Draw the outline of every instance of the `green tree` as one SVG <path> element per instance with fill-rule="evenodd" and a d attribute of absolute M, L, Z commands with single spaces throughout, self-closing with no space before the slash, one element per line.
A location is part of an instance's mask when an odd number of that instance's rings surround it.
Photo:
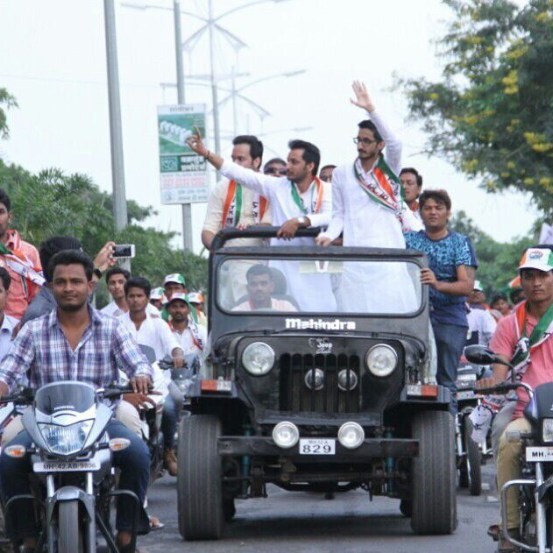
<path fill-rule="evenodd" d="M 17 107 L 17 103 L 15 97 L 10 94 L 5 88 L 0 88 L 0 137 L 6 140 L 9 136 L 9 128 L 7 124 L 7 119 L 6 110 L 13 107 Z"/>
<path fill-rule="evenodd" d="M 501 243 L 496 241 L 490 236 L 477 227 L 473 220 L 467 216 L 463 210 L 455 213 L 450 222 L 450 229 L 466 235 L 471 239 L 479 264 L 476 278 L 481 282 L 488 297 L 493 293 L 506 289 L 509 282 L 517 275 L 517 267 L 523 251 L 535 242 L 531 236 L 519 237 L 508 243 Z"/>
<path fill-rule="evenodd" d="M 133 243 L 136 247 L 136 256 L 132 262 L 133 274 L 147 277 L 155 285 L 161 285 L 164 275 L 176 272 L 185 274 L 190 289 L 207 289 L 207 259 L 175 249 L 170 244 L 176 233 L 168 233 L 145 227 L 143 222 L 156 212 L 150 207 L 143 207 L 132 201 L 127 202 L 129 218 L 129 226 L 116 234 L 112 209 L 112 197 L 99 189 L 88 176 L 79 174 L 65 175 L 60 169 L 49 169 L 35 175 L 15 165 L 7 165 L 0 160 L 0 186 L 6 190 L 12 202 L 13 226 L 19 230 L 25 239 L 37 245 L 47 238 L 56 235 L 68 235 L 78 237 L 82 242 L 85 250 L 92 256 L 110 239 L 120 243 Z"/>
<path fill-rule="evenodd" d="M 530 0 L 521 7 L 507 0 L 444 0 L 454 13 L 446 35 L 438 43 L 440 56 L 445 61 L 440 82 L 430 82 L 424 78 L 399 80 L 398 84 L 406 91 L 410 116 L 420 121 L 429 138 L 425 147 L 426 153 L 444 156 L 457 168 L 472 178 L 478 178 L 485 189 L 492 193 L 508 188 L 530 192 L 535 205 L 550 217 L 553 213 L 553 73 L 550 68 L 553 57 L 553 0 Z"/>

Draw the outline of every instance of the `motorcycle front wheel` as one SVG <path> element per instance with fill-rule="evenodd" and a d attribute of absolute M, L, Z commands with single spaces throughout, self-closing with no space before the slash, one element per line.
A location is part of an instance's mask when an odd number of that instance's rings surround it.
<path fill-rule="evenodd" d="M 79 502 L 75 500 L 63 502 L 59 503 L 58 520 L 58 553 L 84 553 L 84 549 L 82 529 L 79 518 Z"/>

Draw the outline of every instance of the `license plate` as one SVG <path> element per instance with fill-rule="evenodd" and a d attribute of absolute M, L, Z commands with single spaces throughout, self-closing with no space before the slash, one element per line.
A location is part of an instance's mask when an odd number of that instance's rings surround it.
<path fill-rule="evenodd" d="M 73 461 L 69 462 L 65 461 L 47 461 L 35 462 L 33 465 L 34 472 L 39 473 L 62 472 L 83 472 L 96 471 L 100 470 L 100 460 L 94 460 L 82 461 Z"/>
<path fill-rule="evenodd" d="M 526 447 L 526 462 L 542 462 L 553 461 L 553 447 Z"/>
<path fill-rule="evenodd" d="M 335 455 L 335 439 L 300 439 L 299 446 L 299 453 L 302 455 Z"/>

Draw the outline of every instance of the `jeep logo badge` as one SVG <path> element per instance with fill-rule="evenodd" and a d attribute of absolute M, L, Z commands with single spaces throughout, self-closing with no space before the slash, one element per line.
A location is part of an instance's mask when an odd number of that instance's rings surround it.
<path fill-rule="evenodd" d="M 316 350 L 316 354 L 329 354 L 332 352 L 333 344 L 326 338 L 309 338 L 308 341 L 309 347 Z"/>

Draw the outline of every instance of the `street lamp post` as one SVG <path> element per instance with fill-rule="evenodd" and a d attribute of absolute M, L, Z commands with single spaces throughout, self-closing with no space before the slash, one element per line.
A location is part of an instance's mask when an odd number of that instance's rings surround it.
<path fill-rule="evenodd" d="M 110 123 L 110 136 L 113 196 L 113 209 L 116 231 L 120 231 L 128 225 L 128 219 L 125 188 L 124 163 L 122 135 L 121 112 L 117 56 L 114 0 L 104 0 L 104 12 L 106 47 L 108 82 L 108 88 Z"/>
<path fill-rule="evenodd" d="M 182 42 L 181 25 L 180 0 L 174 0 L 173 5 L 175 38 L 176 71 L 177 81 L 177 100 L 180 105 L 185 104 L 184 71 L 181 46 Z M 190 203 L 182 203 L 182 209 L 183 247 L 184 251 L 193 252 L 192 227 L 192 211 Z"/>

